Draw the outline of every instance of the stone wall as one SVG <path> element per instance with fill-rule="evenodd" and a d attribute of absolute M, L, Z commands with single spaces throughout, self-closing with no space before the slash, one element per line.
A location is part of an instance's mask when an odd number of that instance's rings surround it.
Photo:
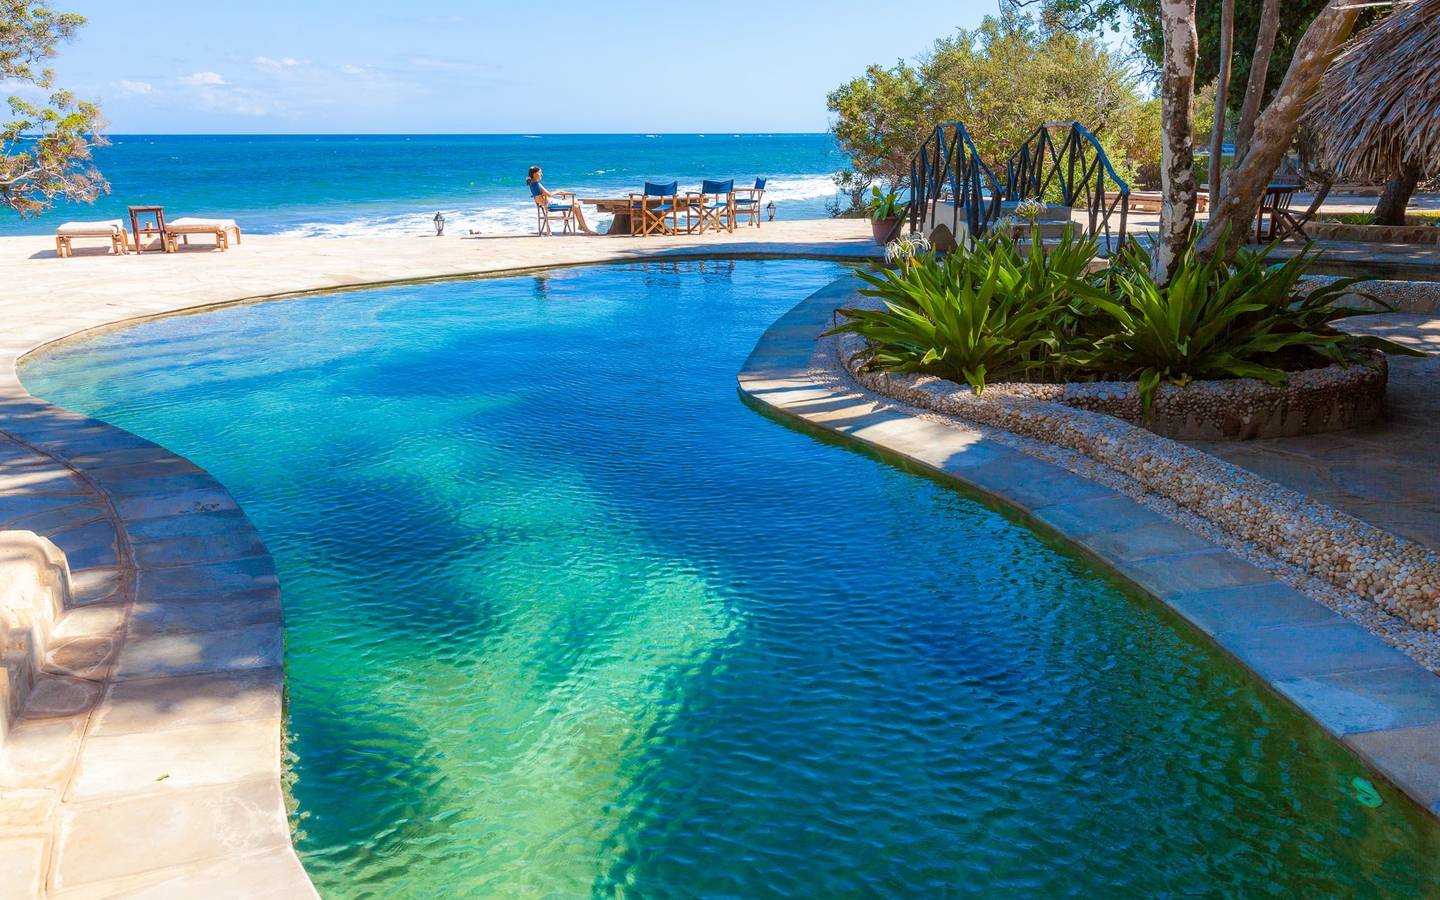
<path fill-rule="evenodd" d="M 40 670 L 50 633 L 70 597 L 70 576 L 65 556 L 52 542 L 29 531 L 0 531 L 0 642 L 0 722 L 0 747 L 4 743 L 23 706 Z"/>
<path fill-rule="evenodd" d="M 1427 225 L 1403 226 L 1361 225 L 1320 221 L 1305 224 L 1305 230 L 1311 239 L 1326 240 L 1395 243 L 1410 243 L 1426 245 L 1440 244 L 1440 227 Z"/>

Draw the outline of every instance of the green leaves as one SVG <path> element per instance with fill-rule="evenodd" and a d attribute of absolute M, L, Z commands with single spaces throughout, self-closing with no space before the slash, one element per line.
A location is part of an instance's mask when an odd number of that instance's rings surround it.
<path fill-rule="evenodd" d="M 1347 335 L 1333 325 L 1338 320 L 1372 311 L 1334 305 L 1357 282 L 1354 278 L 1319 286 L 1302 297 L 1297 286 L 1312 258 L 1307 250 L 1278 265 L 1266 264 L 1267 250 L 1241 252 L 1230 265 L 1218 257 L 1203 261 L 1197 256 L 1193 239 L 1168 285 L 1160 287 L 1151 278 L 1147 255 L 1135 244 L 1113 264 L 1106 277 L 1081 289 L 1085 303 L 1098 314 L 1089 321 L 1082 347 L 1068 356 L 1080 371 L 1101 378 L 1138 379 L 1143 408 L 1148 418 L 1159 383 L 1184 383 L 1193 379 L 1255 378 L 1277 386 L 1287 383 L 1289 372 L 1333 363 L 1346 364 L 1359 361 L 1367 349 L 1406 354 L 1414 352 L 1382 339 Z"/>
<path fill-rule="evenodd" d="M 921 372 L 968 384 L 980 394 L 988 380 L 1051 380 L 1060 375 L 1064 364 L 1058 355 L 1076 321 L 1069 307 L 1075 296 L 1072 289 L 1095 252 L 1095 244 L 1067 229 L 1065 239 L 1052 253 L 1023 255 L 1014 241 L 1002 234 L 980 242 L 974 250 L 945 256 L 922 255 L 903 269 L 859 274 L 870 286 L 861 292 L 884 301 L 884 310 L 841 309 L 847 321 L 828 333 L 854 332 L 869 341 L 863 353 L 866 366 L 892 371 Z"/>
<path fill-rule="evenodd" d="M 867 211 L 873 219 L 879 220 L 899 218 L 903 207 L 899 194 L 895 190 L 883 191 L 876 186 L 871 188 L 872 193 L 871 198 L 867 206 Z"/>
<path fill-rule="evenodd" d="M 90 203 L 109 188 L 91 162 L 91 148 L 106 143 L 97 133 L 102 126 L 100 110 L 93 104 L 77 100 L 69 91 L 52 89 L 53 73 L 41 64 L 55 55 L 58 43 L 71 37 L 84 20 L 81 16 L 53 12 L 44 0 L 0 0 L 0 79 L 40 89 L 44 98 L 32 101 L 18 95 L 8 97 L 10 119 L 0 126 L 0 201 L 23 215 L 40 213 L 60 199 Z"/>
<path fill-rule="evenodd" d="M 867 340 L 861 361 L 871 369 L 925 373 L 968 384 L 979 393 L 996 380 L 1051 382 L 1110 380 L 1136 381 L 1147 419 L 1161 384 L 1184 384 L 1197 379 L 1253 378 L 1275 385 L 1285 385 L 1291 372 L 1328 365 L 1360 362 L 1370 350 L 1409 355 L 1423 355 L 1378 337 L 1349 335 L 1336 327 L 1335 322 L 1373 311 L 1337 305 L 1357 280 L 1344 278 L 1301 293 L 1299 282 L 1312 258 L 1308 251 L 1275 266 L 1266 262 L 1267 251 L 1243 251 L 1232 263 L 1198 258 L 1192 241 L 1168 285 L 1158 286 L 1151 276 L 1148 256 L 1133 242 L 1101 276 L 1087 274 L 1097 246 L 1068 227 L 1060 242 L 1027 254 L 1004 233 L 988 237 L 969 251 L 917 257 L 903 269 L 859 274 L 869 285 L 861 292 L 884 301 L 884 309 L 841 309 L 846 321 L 829 333 L 854 332 Z M 1030 240 L 1038 249 L 1041 234 L 1035 229 Z"/>

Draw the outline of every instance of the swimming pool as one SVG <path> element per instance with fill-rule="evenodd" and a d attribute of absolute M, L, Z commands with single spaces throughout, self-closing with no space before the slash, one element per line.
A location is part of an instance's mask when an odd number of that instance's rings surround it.
<path fill-rule="evenodd" d="M 33 393 L 137 432 L 195 460 L 227 485 L 259 528 L 276 560 L 285 595 L 290 745 L 299 852 L 326 896 L 857 895 L 1204 893 L 1421 894 L 1440 870 L 1438 830 L 1390 789 L 1379 809 L 1357 802 L 1349 785 L 1364 769 L 1348 754 L 1165 613 L 975 499 L 881 459 L 802 433 L 748 408 L 736 397 L 735 372 L 767 324 L 840 271 L 835 264 L 793 260 L 627 265 L 316 296 L 158 320 L 75 342 L 30 363 L 21 375 Z"/>

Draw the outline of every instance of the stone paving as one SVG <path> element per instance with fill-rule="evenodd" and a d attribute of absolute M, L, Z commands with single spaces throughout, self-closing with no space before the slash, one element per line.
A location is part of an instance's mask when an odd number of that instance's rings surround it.
<path fill-rule="evenodd" d="M 74 594 L 48 648 L 43 677 L 0 751 L 0 897 L 307 897 L 315 894 L 293 850 L 281 781 L 283 631 L 280 588 L 264 544 L 224 488 L 190 462 L 116 428 L 53 406 L 26 393 L 15 372 L 18 356 L 70 334 L 124 320 L 262 296 L 361 284 L 587 263 L 709 255 L 805 255 L 862 260 L 877 254 L 866 221 L 777 222 L 730 236 L 655 238 L 360 239 L 335 241 L 252 237 L 226 253 L 203 251 L 111 257 L 84 250 L 60 261 L 45 238 L 0 238 L 0 278 L 7 286 L 0 308 L 8 325 L 0 337 L 0 530 L 29 530 L 51 539 L 67 554 Z"/>
<path fill-rule="evenodd" d="M 1373 423 L 1346 432 L 1240 442 L 1188 442 L 1195 446 L 1380 527 L 1428 547 L 1440 550 L 1440 354 L 1425 358 L 1391 357 L 1385 417 Z M 1349 329 L 1383 336 L 1431 354 L 1440 353 L 1440 314 L 1392 314 L 1350 320 Z"/>

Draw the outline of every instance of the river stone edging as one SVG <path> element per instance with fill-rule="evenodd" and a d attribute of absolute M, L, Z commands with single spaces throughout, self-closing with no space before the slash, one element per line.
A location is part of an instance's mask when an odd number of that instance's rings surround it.
<path fill-rule="evenodd" d="M 1371 350 L 1368 362 L 1344 366 L 1337 365 L 1291 373 L 1286 386 L 1270 385 L 1256 379 L 1200 380 L 1183 385 L 1161 384 L 1156 391 L 1151 420 L 1143 425 L 1150 431 L 1177 440 L 1243 440 L 1293 436 L 1354 428 L 1374 420 L 1382 410 L 1389 370 L 1383 354 Z M 984 401 L 1016 400 L 1049 401 L 1142 424 L 1142 406 L 1136 382 L 1092 382 L 1057 384 L 1003 383 L 986 386 Z"/>
<path fill-rule="evenodd" d="M 1054 535 L 1179 614 L 1429 812 L 1440 818 L 1440 678 L 1367 630 L 1195 532 L 1182 527 L 1117 490 L 1029 454 L 959 422 L 910 411 L 826 371 L 816 372 L 817 337 L 834 322 L 836 308 L 854 303 L 857 282 L 844 277 L 805 299 L 768 329 L 738 375 L 739 389 L 748 402 L 847 440 L 895 453 L 935 475 L 984 494 L 1021 515 L 1033 528 Z M 1058 404 L 1030 401 L 1030 407 L 1047 406 L 1074 431 L 1083 432 L 1086 421 L 1105 420 L 1113 428 L 1142 431 L 1117 420 Z M 1152 453 L 1142 459 L 1144 469 L 1159 470 L 1175 464 Z"/>

